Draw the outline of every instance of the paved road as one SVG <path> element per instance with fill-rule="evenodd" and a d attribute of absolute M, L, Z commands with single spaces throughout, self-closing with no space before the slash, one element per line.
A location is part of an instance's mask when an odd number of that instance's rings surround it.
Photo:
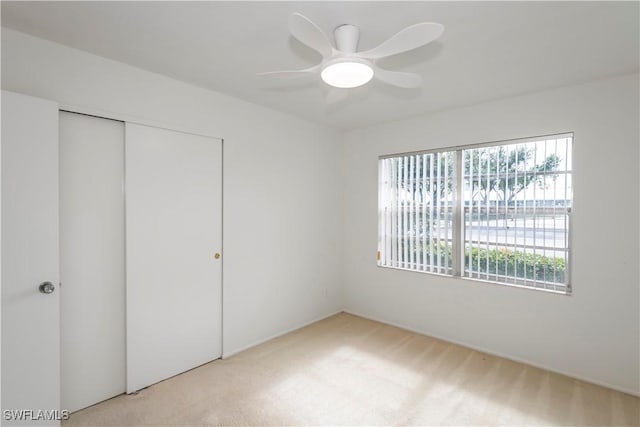
<path fill-rule="evenodd" d="M 563 216 L 550 217 L 538 219 L 535 224 L 533 220 L 527 219 L 478 221 L 474 221 L 470 224 L 466 224 L 465 233 L 467 240 L 489 242 L 489 248 L 504 248 L 509 249 L 509 245 L 528 246 L 524 251 L 533 253 L 533 246 L 542 247 L 561 248 L 565 247 L 565 240 L 568 234 L 565 225 L 565 220 Z M 546 250 L 538 249 L 536 253 L 547 256 L 564 257 L 564 251 Z M 453 238 L 450 223 L 448 237 Z M 440 237 L 445 238 L 444 231 Z"/>

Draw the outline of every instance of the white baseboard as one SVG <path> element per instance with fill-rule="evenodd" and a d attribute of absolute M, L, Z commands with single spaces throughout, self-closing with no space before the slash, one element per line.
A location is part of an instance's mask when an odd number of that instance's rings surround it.
<path fill-rule="evenodd" d="M 547 366 L 539 364 L 513 356 L 463 342 L 433 334 L 400 324 L 380 319 L 351 310 L 345 308 L 344 312 L 356 316 L 403 329 L 408 331 L 438 339 L 447 342 L 488 354 L 531 366 L 566 376 L 583 381 L 618 391 L 635 396 L 640 397 L 640 391 L 628 389 L 590 378 L 570 372 L 566 372 Z"/>
<path fill-rule="evenodd" d="M 242 347 L 238 349 L 233 350 L 229 352 L 224 352 L 224 348 L 223 350 L 222 359 L 226 359 L 234 355 L 254 347 L 281 336 L 305 327 L 317 322 L 333 316 L 343 312 L 343 310 L 339 310 L 326 315 L 325 315 L 289 329 L 283 331 L 275 334 Z"/>

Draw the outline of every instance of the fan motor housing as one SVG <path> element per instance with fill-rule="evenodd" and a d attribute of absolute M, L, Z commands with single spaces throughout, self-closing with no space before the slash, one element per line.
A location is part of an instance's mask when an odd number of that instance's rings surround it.
<path fill-rule="evenodd" d="M 359 39 L 359 28 L 356 26 L 348 24 L 345 24 L 338 27 L 334 30 L 334 36 L 336 44 L 337 49 L 345 53 L 355 53 L 357 50 Z"/>

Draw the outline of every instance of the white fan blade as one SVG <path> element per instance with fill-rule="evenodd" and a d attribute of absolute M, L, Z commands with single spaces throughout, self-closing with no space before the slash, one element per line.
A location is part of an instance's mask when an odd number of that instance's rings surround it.
<path fill-rule="evenodd" d="M 323 59 L 326 59 L 332 56 L 334 50 L 328 38 L 319 27 L 306 17 L 298 13 L 293 13 L 289 19 L 289 31 L 294 37 L 304 44 L 317 51 L 322 55 Z"/>
<path fill-rule="evenodd" d="M 421 86 L 422 82 L 422 77 L 418 74 L 385 70 L 378 67 L 374 67 L 374 77 L 383 82 L 392 85 L 404 88 L 416 88 Z"/>
<path fill-rule="evenodd" d="M 298 70 L 291 70 L 277 71 L 258 73 L 257 76 L 272 77 L 283 79 L 297 79 L 312 76 L 316 74 L 320 67 L 318 66 L 310 67 L 310 68 Z"/>
<path fill-rule="evenodd" d="M 370 50 L 358 53 L 357 56 L 368 59 L 377 59 L 397 54 L 411 50 L 427 44 L 433 41 L 441 36 L 444 30 L 444 26 L 438 23 L 420 23 L 408 27 L 402 30 L 378 46 Z"/>
<path fill-rule="evenodd" d="M 347 89 L 335 88 L 331 88 L 326 96 L 325 101 L 327 105 L 331 105 L 339 103 L 348 98 L 349 92 Z"/>

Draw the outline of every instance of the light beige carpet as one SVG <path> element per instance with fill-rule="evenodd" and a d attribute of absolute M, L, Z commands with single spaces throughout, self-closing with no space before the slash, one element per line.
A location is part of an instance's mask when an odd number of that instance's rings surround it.
<path fill-rule="evenodd" d="M 226 359 L 213 362 L 155 385 L 134 395 L 123 395 L 73 414 L 64 427 L 97 425 L 122 426 L 306 426 L 419 425 L 492 426 L 560 425 L 583 426 L 640 425 L 640 399 L 632 396 L 414 333 L 347 314 L 339 314 Z"/>

